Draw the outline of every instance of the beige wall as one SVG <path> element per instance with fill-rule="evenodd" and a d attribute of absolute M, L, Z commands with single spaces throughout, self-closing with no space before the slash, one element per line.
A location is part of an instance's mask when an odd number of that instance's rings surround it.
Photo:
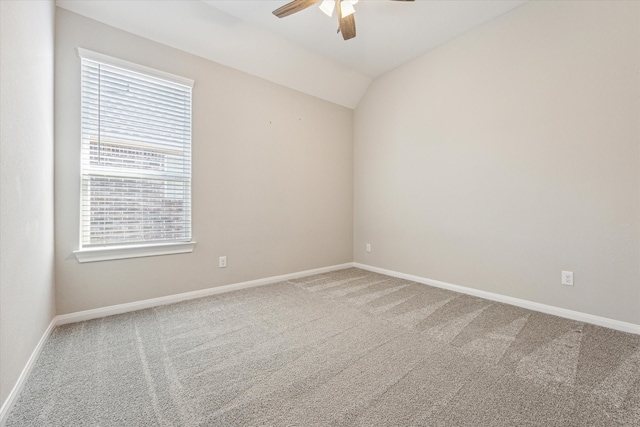
<path fill-rule="evenodd" d="M 0 406 L 5 402 L 36 346 L 55 314 L 53 248 L 53 97 L 54 7 L 53 1 L 0 1 L 0 288 Z"/>
<path fill-rule="evenodd" d="M 550 2 L 531 2 L 375 80 L 355 112 L 355 261 L 366 264 L 628 322 L 640 324 L 640 163 L 640 2 Z M 561 270 L 574 271 L 575 287 L 560 285 Z M 372 253 L 365 253 L 365 243 L 372 243 Z"/>
<path fill-rule="evenodd" d="M 353 215 L 353 111 L 300 93 L 116 29 L 61 9 L 57 9 L 56 32 L 56 148 L 55 167 L 57 309 L 61 314 L 179 293 L 343 263 L 352 261 Z M 195 83 L 193 95 L 193 236 L 197 244 L 193 254 L 187 254 L 79 264 L 72 253 L 78 246 L 80 123 L 80 64 L 76 52 L 78 46 L 193 79 Z M 220 270 L 216 263 L 221 255 L 228 256 L 228 267 Z"/>

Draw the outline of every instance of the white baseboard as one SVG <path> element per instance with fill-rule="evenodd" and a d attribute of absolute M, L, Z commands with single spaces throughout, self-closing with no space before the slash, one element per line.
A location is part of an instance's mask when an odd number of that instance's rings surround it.
<path fill-rule="evenodd" d="M 47 328 L 33 351 L 13 388 L 0 409 L 0 426 L 4 426 L 9 414 L 22 390 L 45 344 L 56 325 L 56 317 L 54 317 Z"/>
<path fill-rule="evenodd" d="M 295 278 L 303 277 L 353 267 L 353 263 L 347 263 L 309 270 L 238 283 L 178 294 L 111 306 L 66 314 L 56 316 L 56 325 L 59 325 L 84 321 L 159 306 L 214 295 L 242 289 L 275 283 Z"/>
<path fill-rule="evenodd" d="M 512 305 L 565 318 L 634 334 L 640 334 L 640 325 L 566 309 L 512 297 L 490 292 L 421 277 L 358 263 L 353 263 L 354 267 L 373 272 L 404 279 L 457 292 Z"/>

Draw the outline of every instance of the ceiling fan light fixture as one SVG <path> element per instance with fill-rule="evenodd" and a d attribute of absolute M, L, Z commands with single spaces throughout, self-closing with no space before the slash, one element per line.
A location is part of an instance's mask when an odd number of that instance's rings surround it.
<path fill-rule="evenodd" d="M 355 13 L 355 10 L 352 2 L 347 0 L 348 1 L 342 1 L 341 4 L 341 17 L 344 18 Z"/>
<path fill-rule="evenodd" d="M 337 9 L 338 19 L 338 33 L 342 34 L 344 40 L 352 39 L 356 36 L 355 13 L 354 5 L 358 3 L 358 0 L 293 0 L 277 9 L 272 12 L 277 18 L 283 18 L 306 9 L 319 3 L 319 8 L 330 17 L 333 15 L 333 11 Z M 412 2 L 416 0 L 393 0 L 392 1 Z"/>
<path fill-rule="evenodd" d="M 323 0 L 319 8 L 327 15 L 331 17 L 335 8 L 335 0 Z"/>

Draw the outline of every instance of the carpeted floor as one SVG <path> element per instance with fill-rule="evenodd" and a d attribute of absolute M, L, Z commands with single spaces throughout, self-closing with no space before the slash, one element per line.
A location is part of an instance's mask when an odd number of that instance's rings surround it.
<path fill-rule="evenodd" d="M 9 418 L 6 426 L 618 426 L 640 426 L 640 337 L 360 270 L 350 269 L 56 328 Z"/>

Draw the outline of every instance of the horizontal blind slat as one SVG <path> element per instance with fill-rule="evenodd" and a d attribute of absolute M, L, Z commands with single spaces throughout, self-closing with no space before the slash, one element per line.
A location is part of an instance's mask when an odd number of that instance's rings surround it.
<path fill-rule="evenodd" d="M 99 94 L 101 99 L 107 99 L 122 102 L 131 100 L 142 105 L 156 105 L 160 108 L 166 108 L 172 111 L 179 111 L 188 109 L 190 107 L 188 94 L 174 95 L 170 95 L 160 94 L 152 90 L 152 88 L 145 88 L 133 86 L 123 87 L 114 82 L 102 79 L 95 81 L 84 79 L 82 81 L 87 99 L 96 99 Z"/>
<path fill-rule="evenodd" d="M 100 115 L 89 115 L 84 119 L 88 125 L 93 124 L 97 126 L 101 123 L 123 126 L 126 123 L 127 128 L 138 129 L 148 129 L 166 136 L 177 136 L 182 140 L 185 135 L 185 128 L 190 124 L 186 121 L 172 123 L 166 120 L 153 120 L 147 116 L 135 115 L 129 115 L 118 113 L 113 113 L 107 112 Z"/>
<path fill-rule="evenodd" d="M 148 78 L 141 74 L 132 73 L 122 68 L 114 67 L 104 63 L 98 63 L 90 64 L 83 61 L 83 70 L 82 77 L 86 79 L 102 79 L 106 80 L 113 79 L 119 80 L 127 84 L 135 84 L 152 87 L 160 93 L 164 92 L 168 92 L 177 94 L 181 94 L 191 90 L 191 88 L 186 86 L 171 82 L 155 77 Z"/>
<path fill-rule="evenodd" d="M 178 83 L 168 81 L 157 77 L 151 77 L 135 72 L 130 72 L 120 67 L 114 67 L 104 63 L 97 63 L 91 64 L 85 61 L 83 65 L 85 72 L 82 76 L 93 77 L 103 74 L 107 78 L 113 78 L 122 79 L 153 87 L 157 87 L 159 91 L 163 90 L 169 92 L 182 93 L 192 88 Z"/>
<path fill-rule="evenodd" d="M 83 99 L 87 104 L 95 107 L 99 106 L 103 109 L 107 109 L 111 107 L 115 107 L 121 109 L 129 108 L 129 111 L 137 110 L 151 114 L 155 113 L 168 119 L 179 120 L 184 120 L 185 116 L 188 117 L 187 111 L 189 106 L 185 106 L 179 105 L 145 101 L 139 98 L 105 94 L 104 92 L 100 93 L 98 88 L 93 89 L 89 87 L 84 87 Z"/>

